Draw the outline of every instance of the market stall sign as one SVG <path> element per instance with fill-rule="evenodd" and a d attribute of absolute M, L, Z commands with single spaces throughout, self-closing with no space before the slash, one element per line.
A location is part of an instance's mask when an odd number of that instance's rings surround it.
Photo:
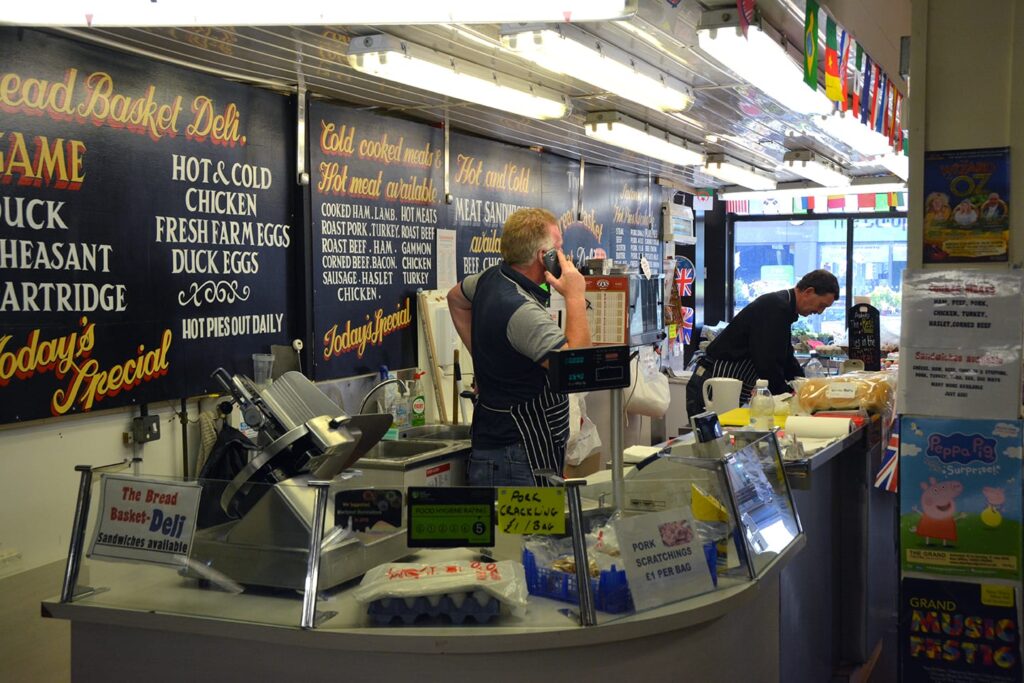
<path fill-rule="evenodd" d="M 103 475 L 99 517 L 91 546 L 90 557 L 129 560 L 148 563 L 182 566 L 190 551 L 202 487 L 196 483 L 173 483 L 119 476 Z"/>
<path fill-rule="evenodd" d="M 493 547 L 495 535 L 494 489 L 485 487 L 464 487 L 452 488 L 430 487 L 409 487 L 408 494 L 407 543 L 412 548 Z"/>
<path fill-rule="evenodd" d="M 565 533 L 565 488 L 547 487 L 522 487 L 520 488 L 498 488 L 498 528 L 505 534 L 521 534 L 560 535 Z"/>

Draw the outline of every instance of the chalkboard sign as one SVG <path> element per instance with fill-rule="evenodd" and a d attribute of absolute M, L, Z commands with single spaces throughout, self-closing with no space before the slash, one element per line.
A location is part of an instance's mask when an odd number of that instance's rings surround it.
<path fill-rule="evenodd" d="M 311 147 L 314 361 L 314 377 L 319 380 L 375 372 L 382 364 L 394 369 L 416 366 L 416 290 L 435 288 L 434 254 L 437 228 L 446 209 L 441 196 L 443 184 L 443 135 L 439 128 L 315 101 L 310 106 Z"/>
<path fill-rule="evenodd" d="M 587 165 L 585 171 L 583 199 L 582 223 L 604 251 L 605 256 L 628 266 L 631 271 L 639 272 L 641 258 L 646 257 L 652 273 L 661 273 L 663 246 L 660 237 L 661 187 L 651 182 L 649 178 L 607 167 Z M 585 244 L 591 242 L 581 231 L 577 233 Z M 570 233 L 566 230 L 565 240 L 570 243 Z M 577 240 L 574 234 L 572 244 Z"/>
<path fill-rule="evenodd" d="M 447 227 L 457 230 L 457 272 L 460 280 L 467 275 L 482 271 L 501 261 L 500 242 L 502 228 L 509 215 L 521 208 L 542 207 L 541 154 L 531 150 L 466 135 L 453 133 L 450 137 L 450 172 L 453 203 L 449 208 Z"/>
<path fill-rule="evenodd" d="M 251 374 L 251 355 L 294 336 L 288 302 L 294 299 L 296 230 L 292 223 L 294 146 L 283 132 L 294 126 L 293 106 L 287 98 L 220 79 L 30 30 L 0 27 L 0 387 L 0 422 L 55 416 L 203 393 L 216 388 L 208 376 L 217 366 Z"/>
<path fill-rule="evenodd" d="M 849 332 L 848 358 L 862 360 L 867 371 L 877 371 L 881 369 L 880 337 L 880 319 L 878 309 L 868 304 L 857 304 L 849 309 L 847 317 Z"/>

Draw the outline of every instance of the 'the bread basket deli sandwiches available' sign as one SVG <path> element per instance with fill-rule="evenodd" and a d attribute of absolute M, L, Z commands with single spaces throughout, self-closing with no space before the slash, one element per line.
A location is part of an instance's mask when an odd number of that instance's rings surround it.
<path fill-rule="evenodd" d="M 0 277 L 0 422 L 60 415 L 204 392 L 211 387 L 208 376 L 216 366 L 235 366 L 271 340 L 286 338 L 291 189 L 282 181 L 289 156 L 279 134 L 289 112 L 285 98 L 181 69 L 126 56 L 38 32 L 0 28 Z"/>
<path fill-rule="evenodd" d="M 447 227 L 457 230 L 457 270 L 459 279 L 484 270 L 501 262 L 500 246 L 503 225 L 509 216 L 520 208 L 548 208 L 541 205 L 541 154 L 530 150 L 460 134 L 452 133 L 450 140 L 450 172 L 453 201 L 447 212 Z"/>
<path fill-rule="evenodd" d="M 905 272 L 902 293 L 902 329 L 915 331 L 902 345 L 899 384 L 900 413 L 977 418 L 1018 418 L 1021 381 L 1022 279 L 1019 271 L 997 272 L 973 270 Z"/>
<path fill-rule="evenodd" d="M 319 379 L 374 372 L 382 363 L 394 368 L 416 365 L 415 290 L 433 288 L 436 278 L 433 264 L 437 230 L 444 205 L 442 196 L 443 139 L 440 129 L 316 101 L 310 106 L 311 126 L 315 142 L 312 147 L 313 241 L 314 270 L 313 317 L 315 339 L 314 374 Z"/>
<path fill-rule="evenodd" d="M 926 152 L 924 168 L 924 240 L 923 263 L 953 263 L 1007 261 L 1010 220 L 1010 149 L 1000 148 Z"/>
<path fill-rule="evenodd" d="M 1017 420 L 962 420 L 905 416 L 900 423 L 900 467 L 901 549 L 903 570 L 968 577 L 988 577 L 1020 580 L 1021 572 L 1021 486 L 1022 423 Z"/>

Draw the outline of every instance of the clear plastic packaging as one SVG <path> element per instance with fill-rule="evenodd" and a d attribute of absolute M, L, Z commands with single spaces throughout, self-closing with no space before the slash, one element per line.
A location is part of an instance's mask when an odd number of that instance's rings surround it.
<path fill-rule="evenodd" d="M 826 375 L 824 368 L 821 362 L 818 360 L 817 355 L 814 351 L 811 351 L 810 356 L 810 360 L 805 364 L 804 368 L 805 377 L 810 378 L 816 378 L 825 377 Z"/>
<path fill-rule="evenodd" d="M 833 377 L 809 378 L 797 381 L 795 398 L 802 412 L 810 414 L 825 410 L 863 410 L 872 415 L 893 410 L 895 398 L 895 378 L 892 372 L 855 372 Z"/>
<path fill-rule="evenodd" d="M 509 608 L 513 614 L 521 614 L 526 608 L 528 596 L 525 572 L 520 562 L 504 561 L 487 563 L 476 561 L 452 561 L 438 564 L 415 563 L 388 563 L 373 568 L 366 573 L 359 586 L 353 590 L 353 596 L 361 605 L 388 598 L 412 599 L 421 597 L 448 596 L 457 601 L 460 595 L 472 593 L 483 606 L 485 601 L 483 593 L 493 597 Z"/>

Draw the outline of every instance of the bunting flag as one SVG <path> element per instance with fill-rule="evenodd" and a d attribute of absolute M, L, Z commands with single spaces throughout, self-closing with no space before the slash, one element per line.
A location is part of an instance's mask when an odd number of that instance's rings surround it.
<path fill-rule="evenodd" d="M 754 19 L 756 0 L 736 0 L 737 12 L 740 24 L 742 35 L 746 38 L 748 34 L 749 25 Z"/>
<path fill-rule="evenodd" d="M 861 72 L 863 67 L 863 61 L 864 53 L 862 47 L 858 42 L 856 46 L 855 59 L 855 67 L 858 72 Z"/>
<path fill-rule="evenodd" d="M 866 61 L 866 66 L 863 72 L 863 83 L 861 91 L 861 99 L 859 115 L 862 124 L 866 124 L 868 119 L 870 105 L 872 64 L 869 55 Z"/>
<path fill-rule="evenodd" d="M 846 207 L 846 195 L 828 195 L 827 200 L 827 209 L 829 212 L 834 211 L 843 211 Z"/>
<path fill-rule="evenodd" d="M 826 94 L 829 99 L 838 102 L 842 97 L 842 88 L 839 77 L 839 58 L 837 47 L 836 25 L 831 16 L 826 17 L 826 45 L 825 66 Z"/>
<path fill-rule="evenodd" d="M 839 65 L 839 72 L 841 88 L 841 95 L 840 106 L 843 112 L 848 111 L 849 105 L 848 72 L 848 66 L 850 51 L 850 46 L 852 42 L 852 36 L 848 36 L 845 30 L 842 32 L 841 47 L 840 52 L 842 56 Z"/>
<path fill-rule="evenodd" d="M 875 487 L 891 493 L 897 493 L 899 486 L 899 441 L 898 420 L 893 423 L 893 429 L 890 435 L 886 449 L 881 459 L 881 464 L 874 482 Z"/>
<path fill-rule="evenodd" d="M 726 200 L 726 209 L 727 213 L 741 213 L 745 214 L 748 213 L 749 203 L 747 200 Z"/>
<path fill-rule="evenodd" d="M 888 195 L 884 193 L 880 193 L 875 195 L 875 212 L 885 212 L 889 210 Z"/>
<path fill-rule="evenodd" d="M 894 95 L 893 99 L 892 116 L 889 131 L 889 140 L 890 146 L 894 146 L 898 135 L 897 128 L 897 123 L 899 116 L 899 109 L 901 98 L 902 96 L 893 84 Z"/>
<path fill-rule="evenodd" d="M 682 307 L 683 320 L 680 326 L 680 333 L 684 344 L 688 344 L 691 342 L 693 329 L 694 317 L 694 309 L 689 307 Z"/>
<path fill-rule="evenodd" d="M 871 96 L 868 111 L 868 120 L 865 122 L 868 127 L 873 129 L 875 124 L 875 117 L 877 109 L 878 93 L 880 82 L 881 71 L 876 63 L 872 67 L 872 83 Z"/>
<path fill-rule="evenodd" d="M 873 129 L 881 134 L 887 106 L 888 86 L 888 79 L 886 74 L 880 70 L 880 75 L 881 81 L 880 88 L 881 94 L 875 114 L 875 119 Z"/>
<path fill-rule="evenodd" d="M 818 81 L 817 73 L 818 51 L 818 14 L 819 8 L 816 0 L 807 0 L 806 7 L 804 31 L 804 82 L 813 89 L 817 91 Z"/>
<path fill-rule="evenodd" d="M 865 209 L 874 210 L 876 205 L 876 196 L 873 194 L 857 194 L 857 209 Z"/>

